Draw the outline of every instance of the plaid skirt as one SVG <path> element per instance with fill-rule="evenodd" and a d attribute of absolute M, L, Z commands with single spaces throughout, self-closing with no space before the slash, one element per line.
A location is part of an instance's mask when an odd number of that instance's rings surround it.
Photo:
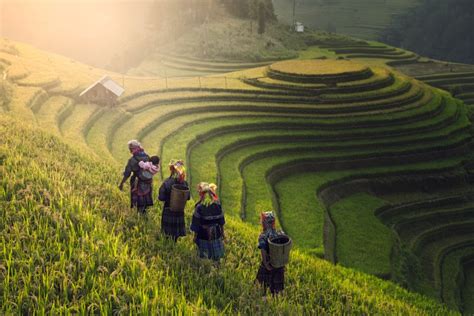
<path fill-rule="evenodd" d="M 197 239 L 196 242 L 198 249 L 199 257 L 202 258 L 213 259 L 211 260 L 218 261 L 225 256 L 223 255 L 225 255 L 224 243 L 222 239 L 223 238 L 219 238 L 214 240 L 209 240 Z"/>
<path fill-rule="evenodd" d="M 137 182 L 131 184 L 131 191 L 130 189 L 131 197 L 131 208 L 135 207 L 140 208 L 148 207 L 153 205 L 152 188 L 152 184 L 136 180 Z"/>
<path fill-rule="evenodd" d="M 161 225 L 162 232 L 166 235 L 174 237 L 178 237 L 186 235 L 184 212 L 175 212 L 170 210 L 170 208 L 165 207 L 162 214 Z"/>
<path fill-rule="evenodd" d="M 284 267 L 278 268 L 268 271 L 263 264 L 261 264 L 257 274 L 256 280 L 263 285 L 265 289 L 270 289 L 271 294 L 276 294 L 284 289 L 284 275 L 285 269 Z"/>

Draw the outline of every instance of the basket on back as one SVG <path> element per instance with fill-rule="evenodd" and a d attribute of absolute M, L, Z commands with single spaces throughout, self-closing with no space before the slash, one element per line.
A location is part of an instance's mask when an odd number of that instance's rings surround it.
<path fill-rule="evenodd" d="M 292 241 L 290 237 L 286 235 L 282 234 L 268 240 L 269 244 L 269 248 L 270 264 L 275 268 L 280 268 L 288 264 L 290 251 L 292 247 Z"/>
<path fill-rule="evenodd" d="M 170 207 L 171 211 L 180 212 L 184 211 L 186 203 L 188 199 L 189 193 L 189 189 L 187 186 L 180 184 L 176 184 L 172 186 L 170 202 Z"/>

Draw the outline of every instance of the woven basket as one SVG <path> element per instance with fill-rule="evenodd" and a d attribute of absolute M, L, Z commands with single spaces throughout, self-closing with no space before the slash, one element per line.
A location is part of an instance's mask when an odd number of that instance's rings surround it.
<path fill-rule="evenodd" d="M 189 194 L 189 189 L 186 185 L 176 184 L 172 186 L 170 202 L 170 207 L 171 211 L 178 212 L 180 212 L 184 211 L 185 207 Z"/>
<path fill-rule="evenodd" d="M 275 268 L 279 268 L 283 267 L 288 264 L 289 260 L 290 251 L 292 247 L 292 241 L 290 237 L 283 234 L 268 240 L 269 244 L 269 248 L 270 264 Z"/>

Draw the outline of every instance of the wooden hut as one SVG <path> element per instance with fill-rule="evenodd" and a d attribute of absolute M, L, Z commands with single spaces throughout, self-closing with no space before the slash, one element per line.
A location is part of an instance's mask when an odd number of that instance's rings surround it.
<path fill-rule="evenodd" d="M 99 80 L 84 90 L 80 95 L 81 100 L 88 103 L 95 103 L 105 105 L 115 105 L 117 102 L 117 98 L 121 96 L 124 92 L 124 88 L 110 78 L 109 76 L 105 75 Z"/>

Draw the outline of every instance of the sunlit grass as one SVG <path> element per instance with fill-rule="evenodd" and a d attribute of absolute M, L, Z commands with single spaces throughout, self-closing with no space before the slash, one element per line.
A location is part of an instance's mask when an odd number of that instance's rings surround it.
<path fill-rule="evenodd" d="M 259 231 L 228 217 L 228 255 L 220 269 L 216 270 L 196 257 L 191 241 L 187 238 L 175 245 L 161 238 L 157 230 L 159 219 L 152 213 L 146 224 L 127 211 L 127 195 L 118 191 L 105 173 L 118 179 L 119 171 L 113 166 L 64 145 L 60 141 L 32 128 L 2 118 L 2 165 L 1 198 L 3 223 L 1 233 L 5 245 L 0 256 L 5 265 L 3 283 L 2 312 L 9 313 L 40 311 L 89 313 L 93 312 L 114 313 L 167 313 L 171 311 L 185 313 L 252 313 L 264 309 L 269 312 L 299 313 L 303 311 L 336 313 L 351 312 L 387 312 L 414 313 L 440 311 L 440 306 L 429 300 L 372 277 L 337 267 L 294 251 L 291 266 L 287 274 L 287 289 L 281 298 L 263 303 L 255 297 L 259 290 L 252 284 L 259 258 L 254 245 Z M 202 279 L 206 279 L 206 288 L 202 288 Z M 350 303 L 343 297 L 352 297 Z"/>
<path fill-rule="evenodd" d="M 363 72 L 368 70 L 367 66 L 350 61 L 332 60 L 300 60 L 296 61 L 285 61 L 276 63 L 271 65 L 270 69 L 281 73 L 299 75 L 318 75 L 322 76 L 327 75 L 332 75 Z"/>
<path fill-rule="evenodd" d="M 101 108 L 95 104 L 75 104 L 72 113 L 61 123 L 60 128 L 62 135 L 68 140 L 75 144 L 80 145 L 87 146 L 85 140 L 83 131 L 88 121 L 97 110 L 98 112 Z"/>
<path fill-rule="evenodd" d="M 6 314 L 39 312 L 64 313 L 114 313 L 257 314 L 261 313 L 284 314 L 318 313 L 341 314 L 410 314 L 448 312 L 428 299 L 408 293 L 391 284 L 354 271 L 332 266 L 313 257 L 323 255 L 322 237 L 324 208 L 316 193 L 323 184 L 349 176 L 454 168 L 464 157 L 407 165 L 314 173 L 299 172 L 276 183 L 268 183 L 266 177 L 273 166 L 290 164 L 299 159 L 325 159 L 435 148 L 441 149 L 465 141 L 469 135 L 463 131 L 470 125 L 463 108 L 459 109 L 449 98 L 444 109 L 439 94 L 413 98 L 426 86 L 415 84 L 413 89 L 404 91 L 408 78 L 399 75 L 393 85 L 373 91 L 324 95 L 338 104 L 313 104 L 300 97 L 271 95 L 274 100 L 262 102 L 262 89 L 249 86 L 238 78 L 264 76 L 266 67 L 205 78 L 136 78 L 93 68 L 63 57 L 38 51 L 27 45 L 17 44 L 14 51 L 0 53 L 15 77 L 8 79 L 29 87 L 15 87 L 6 109 L 29 125 L 9 124 L 10 116 L 0 118 L 3 138 L 0 145 L 1 203 L 3 216 L 1 262 L 5 262 L 2 311 Z M 229 243 L 226 258 L 219 270 L 197 259 L 190 235 L 175 245 L 163 239 L 159 232 L 160 204 L 150 209 L 147 222 L 128 209 L 128 193 L 120 193 L 116 187 L 129 154 L 125 143 L 132 138 L 138 138 L 150 154 L 160 153 L 164 167 L 170 158 L 185 158 L 193 186 L 198 181 L 220 181 L 223 204 L 226 211 Z M 381 202 L 373 197 L 362 195 L 342 200 L 330 209 L 336 223 L 336 249 L 328 250 L 336 253 L 340 263 L 374 274 L 387 274 L 389 243 L 387 229 L 371 213 Z M 281 298 L 262 303 L 253 282 L 259 260 L 255 244 L 259 231 L 257 226 L 259 212 L 279 208 L 279 220 L 297 244 L 287 275 L 287 289 Z M 76 98 L 79 91 L 107 73 L 127 89 L 118 108 L 79 103 L 72 106 L 64 96 Z M 367 66 L 337 61 L 316 61 L 325 67 L 310 67 L 313 61 L 276 64 L 289 73 L 325 75 L 367 71 Z M 348 82 L 339 86 L 368 85 L 388 77 L 388 70 L 374 67 L 371 78 Z M 283 142 L 238 145 L 240 140 L 270 137 L 287 137 Z M 340 108 L 342 114 L 324 115 L 310 109 Z M 394 102 L 392 109 L 384 109 L 372 97 Z M 313 136 L 312 147 L 301 141 L 291 141 L 292 137 Z M 51 137 L 35 128 L 35 124 L 52 131 L 63 138 Z M 45 92 L 31 86 L 35 84 L 59 95 L 44 99 Z M 367 245 L 367 252 L 356 253 L 352 242 Z M 363 255 L 377 248 L 384 250 L 366 261 Z M 321 153 L 316 146 L 321 144 L 336 147 Z M 234 145 L 238 147 L 219 157 L 220 150 Z M 193 204 L 191 200 L 186 211 L 188 224 Z M 412 98 L 413 102 L 400 106 L 395 104 Z M 313 123 L 304 129 L 294 128 L 307 123 Z M 374 226 L 374 230 L 362 230 L 362 226 Z M 156 176 L 153 196 L 160 180 Z M 238 219 L 243 212 L 247 224 Z M 364 108 L 356 113 L 351 110 L 358 106 Z M 211 98 L 215 96 L 224 97 L 220 102 Z M 377 111 L 369 111 L 372 105 L 378 106 Z M 386 136 L 370 140 L 371 135 Z M 350 138 L 342 143 L 338 137 Z"/>
<path fill-rule="evenodd" d="M 15 113 L 19 118 L 23 118 L 27 121 L 35 121 L 34 113 L 32 112 L 31 107 L 38 96 L 43 93 L 42 88 L 32 87 L 16 87 L 12 92 L 11 99 L 7 106 L 9 110 Z"/>
<path fill-rule="evenodd" d="M 44 103 L 36 114 L 36 118 L 38 122 L 39 126 L 50 132 L 58 135 L 60 134 L 59 125 L 58 115 L 64 108 L 68 106 L 72 106 L 73 101 L 71 99 L 61 96 L 53 96 Z"/>
<path fill-rule="evenodd" d="M 107 137 L 108 133 L 113 127 L 113 126 L 117 121 L 125 116 L 124 111 L 118 110 L 113 110 L 105 111 L 101 117 L 92 125 L 86 135 L 86 140 L 87 144 L 90 148 L 94 148 L 95 153 L 104 159 L 115 160 L 114 156 L 113 156 L 109 150 L 110 145 Z"/>
<path fill-rule="evenodd" d="M 60 84 L 59 78 L 53 74 L 49 73 L 39 72 L 33 72 L 26 77 L 22 79 L 16 81 L 17 84 L 25 86 L 36 86 L 46 88 L 53 87 Z"/>

